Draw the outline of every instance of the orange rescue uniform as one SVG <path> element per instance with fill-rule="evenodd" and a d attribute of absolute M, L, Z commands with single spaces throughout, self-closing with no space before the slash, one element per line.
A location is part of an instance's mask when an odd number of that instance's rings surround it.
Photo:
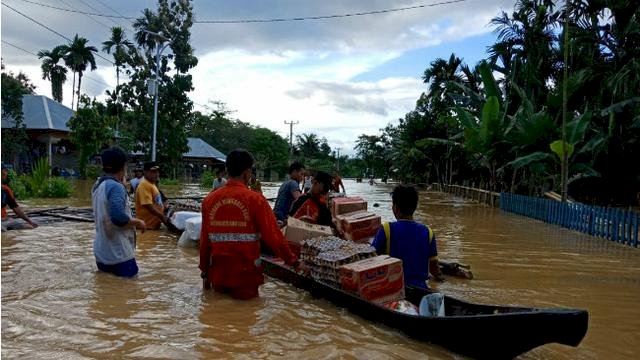
<path fill-rule="evenodd" d="M 233 297 L 247 298 L 257 296 L 257 289 L 264 281 L 260 256 L 260 245 L 261 241 L 289 265 L 294 265 L 298 260 L 291 250 L 278 226 L 274 215 L 264 196 L 247 188 L 245 184 L 231 178 L 225 186 L 209 194 L 204 200 L 202 206 L 202 227 L 200 241 L 200 270 L 207 274 L 207 279 L 218 291 L 229 291 Z M 246 291 L 234 292 L 239 289 Z"/>

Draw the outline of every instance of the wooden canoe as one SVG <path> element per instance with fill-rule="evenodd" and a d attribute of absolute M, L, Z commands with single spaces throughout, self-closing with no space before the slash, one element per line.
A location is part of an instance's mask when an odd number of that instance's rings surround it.
<path fill-rule="evenodd" d="M 283 264 L 281 260 L 264 256 L 263 261 L 266 275 L 276 278 L 308 291 L 315 297 L 323 298 L 366 319 L 377 322 L 402 331 L 414 339 L 439 345 L 459 354 L 475 358 L 492 359 L 505 359 L 512 358 L 539 346 L 549 343 L 559 343 L 576 347 L 586 334 L 588 326 L 588 314 L 585 310 L 567 309 L 546 309 L 476 304 L 445 296 L 445 317 L 427 317 L 410 315 L 394 311 L 377 304 L 366 301 L 355 295 L 300 274 Z M 417 305 L 425 294 L 430 294 L 427 290 L 406 286 L 406 299 Z"/>

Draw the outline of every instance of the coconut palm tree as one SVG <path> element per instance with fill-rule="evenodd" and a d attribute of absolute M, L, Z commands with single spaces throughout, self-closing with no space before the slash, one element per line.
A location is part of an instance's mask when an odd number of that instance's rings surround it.
<path fill-rule="evenodd" d="M 59 61 L 64 57 L 64 50 L 63 46 L 56 46 L 52 51 L 42 50 L 38 52 L 39 59 L 43 59 L 41 66 L 42 72 L 42 78 L 45 80 L 51 80 L 51 85 L 52 97 L 57 101 L 61 103 L 63 100 L 63 90 L 62 92 L 63 85 L 66 81 L 67 70 L 64 66 L 59 64 Z"/>
<path fill-rule="evenodd" d="M 320 149 L 320 141 L 315 133 L 304 133 L 296 136 L 296 145 L 306 159 L 308 158 L 312 158 L 319 153 Z"/>
<path fill-rule="evenodd" d="M 116 68 L 116 99 L 118 95 L 119 80 L 120 70 L 127 62 L 129 54 L 134 48 L 134 44 L 129 40 L 126 37 L 124 33 L 124 29 L 120 27 L 113 27 L 111 30 L 111 37 L 102 43 L 102 50 L 110 55 L 113 50 L 114 65 Z"/>
<path fill-rule="evenodd" d="M 90 66 L 91 71 L 96 70 L 96 60 L 93 54 L 98 52 L 97 48 L 93 46 L 88 46 L 88 40 L 85 38 L 79 37 L 77 33 L 70 45 L 63 45 L 62 48 L 65 54 L 63 58 L 67 67 L 71 69 L 74 73 L 74 80 L 76 72 L 78 74 L 77 97 L 76 109 L 78 108 L 80 97 L 81 81 L 83 73 L 87 70 L 87 66 Z"/>

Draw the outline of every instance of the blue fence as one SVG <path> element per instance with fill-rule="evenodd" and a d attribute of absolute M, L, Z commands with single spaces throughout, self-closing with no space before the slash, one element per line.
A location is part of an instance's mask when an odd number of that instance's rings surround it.
<path fill-rule="evenodd" d="M 631 246 L 638 247 L 638 233 L 640 224 L 640 213 L 634 211 L 585 205 L 577 203 L 569 203 L 508 193 L 500 193 L 500 206 L 502 210 L 522 215 L 553 224 Z"/>

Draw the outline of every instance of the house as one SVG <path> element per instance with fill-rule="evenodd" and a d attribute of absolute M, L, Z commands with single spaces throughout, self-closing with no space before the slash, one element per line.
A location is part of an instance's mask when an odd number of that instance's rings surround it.
<path fill-rule="evenodd" d="M 77 162 L 77 154 L 72 153 L 74 148 L 70 141 L 70 130 L 67 126 L 67 122 L 73 115 L 75 111 L 60 103 L 43 95 L 24 95 L 22 107 L 24 124 L 28 138 L 28 152 L 20 155 L 17 160 L 23 170 L 25 166 L 44 156 L 48 158 L 50 166 L 57 167 L 73 168 Z M 2 129 L 15 128 L 15 120 L 9 116 L 2 115 Z"/>
<path fill-rule="evenodd" d="M 189 151 L 183 154 L 183 162 L 185 166 L 185 170 L 184 175 L 185 179 L 190 179 L 194 180 L 199 178 L 203 171 L 210 169 L 224 169 L 224 165 L 226 160 L 226 155 L 221 152 L 200 138 L 188 138 L 188 143 Z"/>

